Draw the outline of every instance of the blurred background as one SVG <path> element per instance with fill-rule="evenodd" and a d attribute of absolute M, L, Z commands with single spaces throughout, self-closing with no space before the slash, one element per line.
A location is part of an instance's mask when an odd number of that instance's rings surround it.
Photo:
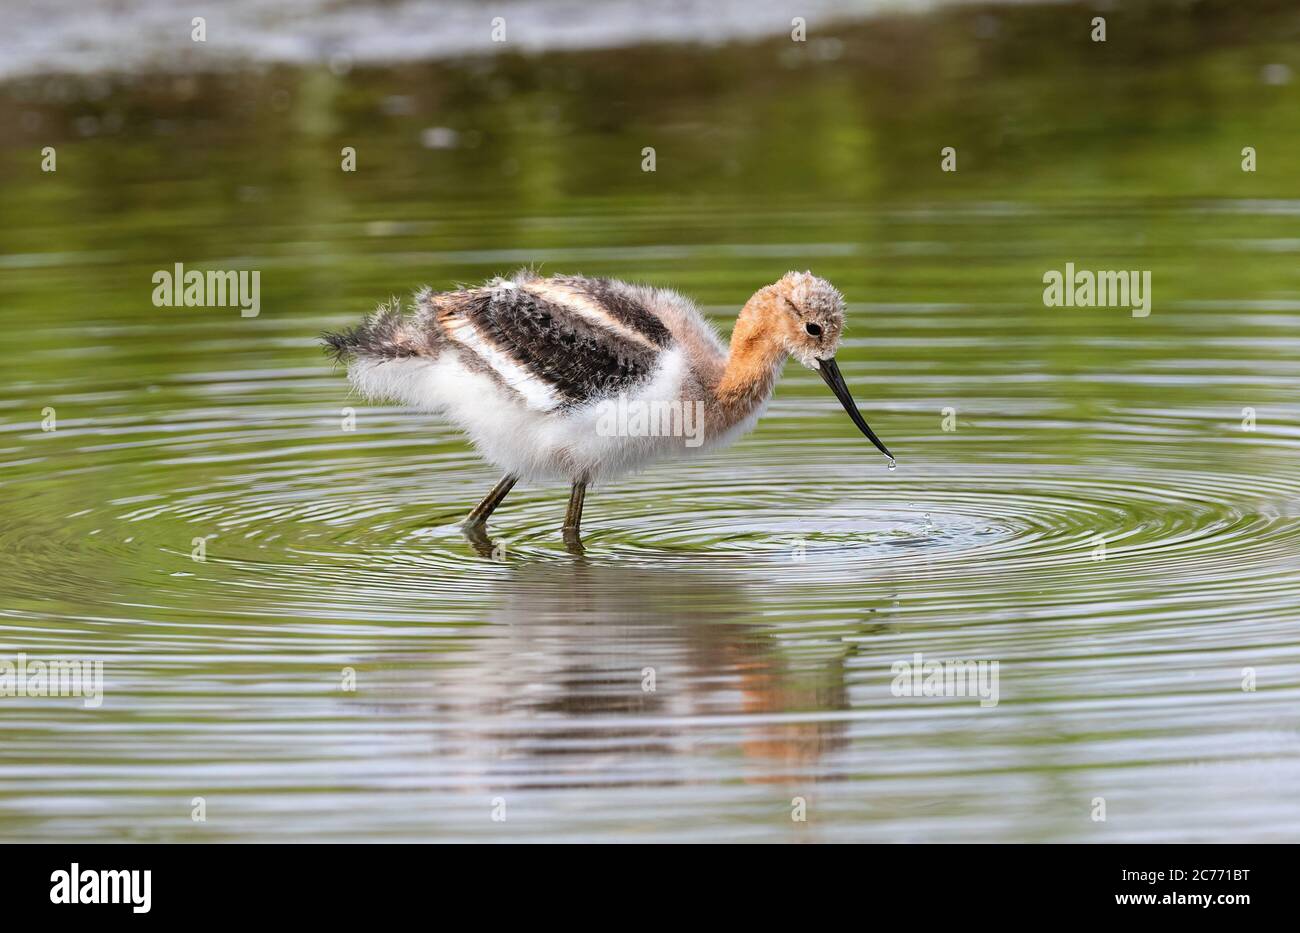
<path fill-rule="evenodd" d="M 106 703 L 95 711 L 68 699 L 0 698 L 0 836 L 12 839 L 703 839 L 909 841 L 1293 840 L 1300 826 L 1300 585 L 1300 333 L 1300 8 L 1280 0 L 1122 3 L 442 2 L 6 0 L 0 43 L 0 651 L 106 659 Z M 436 418 L 359 402 L 321 354 L 315 337 L 415 288 L 477 281 L 524 265 L 673 286 L 696 299 L 724 333 L 747 296 L 794 267 L 829 277 L 849 298 L 849 331 L 840 362 L 871 424 L 900 459 L 889 474 L 811 374 L 791 366 L 761 427 L 737 448 L 621 481 L 588 497 L 586 560 L 565 555 L 557 532 L 565 490 L 520 488 L 495 519 L 505 550 L 480 555 L 450 527 L 497 478 Z M 1001 705 L 890 695 L 890 663 L 914 654 L 1001 660 Z M 1065 266 L 1152 272 L 1152 312 L 1044 307 L 1042 274 Z M 260 271 L 260 310 L 155 307 L 152 275 L 174 267 Z M 790 819 L 795 796 L 810 801 L 807 822 Z"/>

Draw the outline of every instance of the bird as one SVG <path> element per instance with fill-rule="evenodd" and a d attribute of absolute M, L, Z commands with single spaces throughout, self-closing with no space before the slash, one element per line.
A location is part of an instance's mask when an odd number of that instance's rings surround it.
<path fill-rule="evenodd" d="M 517 483 L 568 482 L 571 496 L 561 530 L 566 544 L 581 549 L 581 523 L 587 488 L 662 460 L 688 456 L 730 444 L 751 430 L 767 406 L 785 362 L 791 358 L 819 373 L 858 429 L 895 465 L 895 458 L 864 420 L 835 360 L 845 326 L 845 298 L 832 284 L 808 271 L 790 273 L 753 293 L 738 314 L 727 346 L 694 302 L 673 290 L 584 275 L 542 275 L 530 268 L 477 285 L 439 292 L 426 287 L 414 293 L 414 301 L 388 300 L 354 327 L 321 335 L 325 350 L 345 368 L 352 387 L 370 401 L 391 401 L 443 416 L 466 434 L 481 455 L 503 476 L 460 525 L 467 535 L 484 535 L 487 521 Z"/>

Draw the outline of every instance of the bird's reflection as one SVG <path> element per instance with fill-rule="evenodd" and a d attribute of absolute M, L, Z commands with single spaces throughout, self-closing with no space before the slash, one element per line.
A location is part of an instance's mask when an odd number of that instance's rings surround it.
<path fill-rule="evenodd" d="M 803 638 L 799 652 L 785 647 L 791 619 L 765 619 L 761 583 L 747 584 L 733 574 L 690 565 L 678 568 L 607 565 L 580 560 L 522 564 L 494 583 L 495 595 L 484 626 L 438 659 L 431 686 L 443 754 L 491 771 L 503 760 L 546 759 L 552 785 L 556 769 L 575 777 L 619 766 L 641 783 L 678 780 L 663 757 L 723 745 L 741 749 L 753 766 L 744 768 L 747 781 L 781 780 L 846 742 L 842 719 L 785 716 L 847 709 L 846 662 L 852 647 L 836 638 L 810 653 Z M 638 771 L 633 762 L 639 756 L 659 764 Z"/>
<path fill-rule="evenodd" d="M 520 564 L 490 579 L 490 603 L 484 624 L 468 629 L 470 635 L 439 644 L 431 673 L 428 656 L 392 658 L 368 698 L 384 709 L 383 696 L 419 690 L 432 707 L 439 766 L 486 776 L 508 764 L 526 785 L 531 771 L 520 760 L 538 760 L 537 774 L 550 785 L 609 779 L 614 771 L 633 785 L 686 780 L 679 765 L 725 746 L 744 753 L 741 780 L 760 782 L 807 774 L 820 757 L 846 744 L 844 719 L 814 713 L 849 709 L 847 678 L 854 647 L 840 638 L 789 638 L 801 621 L 771 610 L 786 605 L 771 577 L 685 564 L 680 568 L 604 564 L 581 558 Z M 879 627 L 865 620 L 854 630 L 863 635 Z"/>

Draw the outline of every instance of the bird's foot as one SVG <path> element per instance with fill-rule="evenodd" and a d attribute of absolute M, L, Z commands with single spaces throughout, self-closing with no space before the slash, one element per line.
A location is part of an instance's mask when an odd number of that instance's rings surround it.
<path fill-rule="evenodd" d="M 585 549 L 581 539 L 580 528 L 576 526 L 566 526 L 562 527 L 562 534 L 567 550 L 571 553 L 577 555 L 581 555 L 585 554 Z"/>
<path fill-rule="evenodd" d="M 488 534 L 486 522 L 468 520 L 461 525 L 461 531 L 479 556 L 484 557 L 494 557 L 494 543 Z"/>

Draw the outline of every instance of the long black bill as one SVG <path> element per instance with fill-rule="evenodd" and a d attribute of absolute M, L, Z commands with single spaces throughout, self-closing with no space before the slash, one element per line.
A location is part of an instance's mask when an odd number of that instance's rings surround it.
<path fill-rule="evenodd" d="M 867 438 L 891 461 L 895 459 L 891 453 L 875 434 L 862 417 L 847 386 L 834 358 L 818 359 L 820 374 L 842 405 L 854 423 Z"/>

